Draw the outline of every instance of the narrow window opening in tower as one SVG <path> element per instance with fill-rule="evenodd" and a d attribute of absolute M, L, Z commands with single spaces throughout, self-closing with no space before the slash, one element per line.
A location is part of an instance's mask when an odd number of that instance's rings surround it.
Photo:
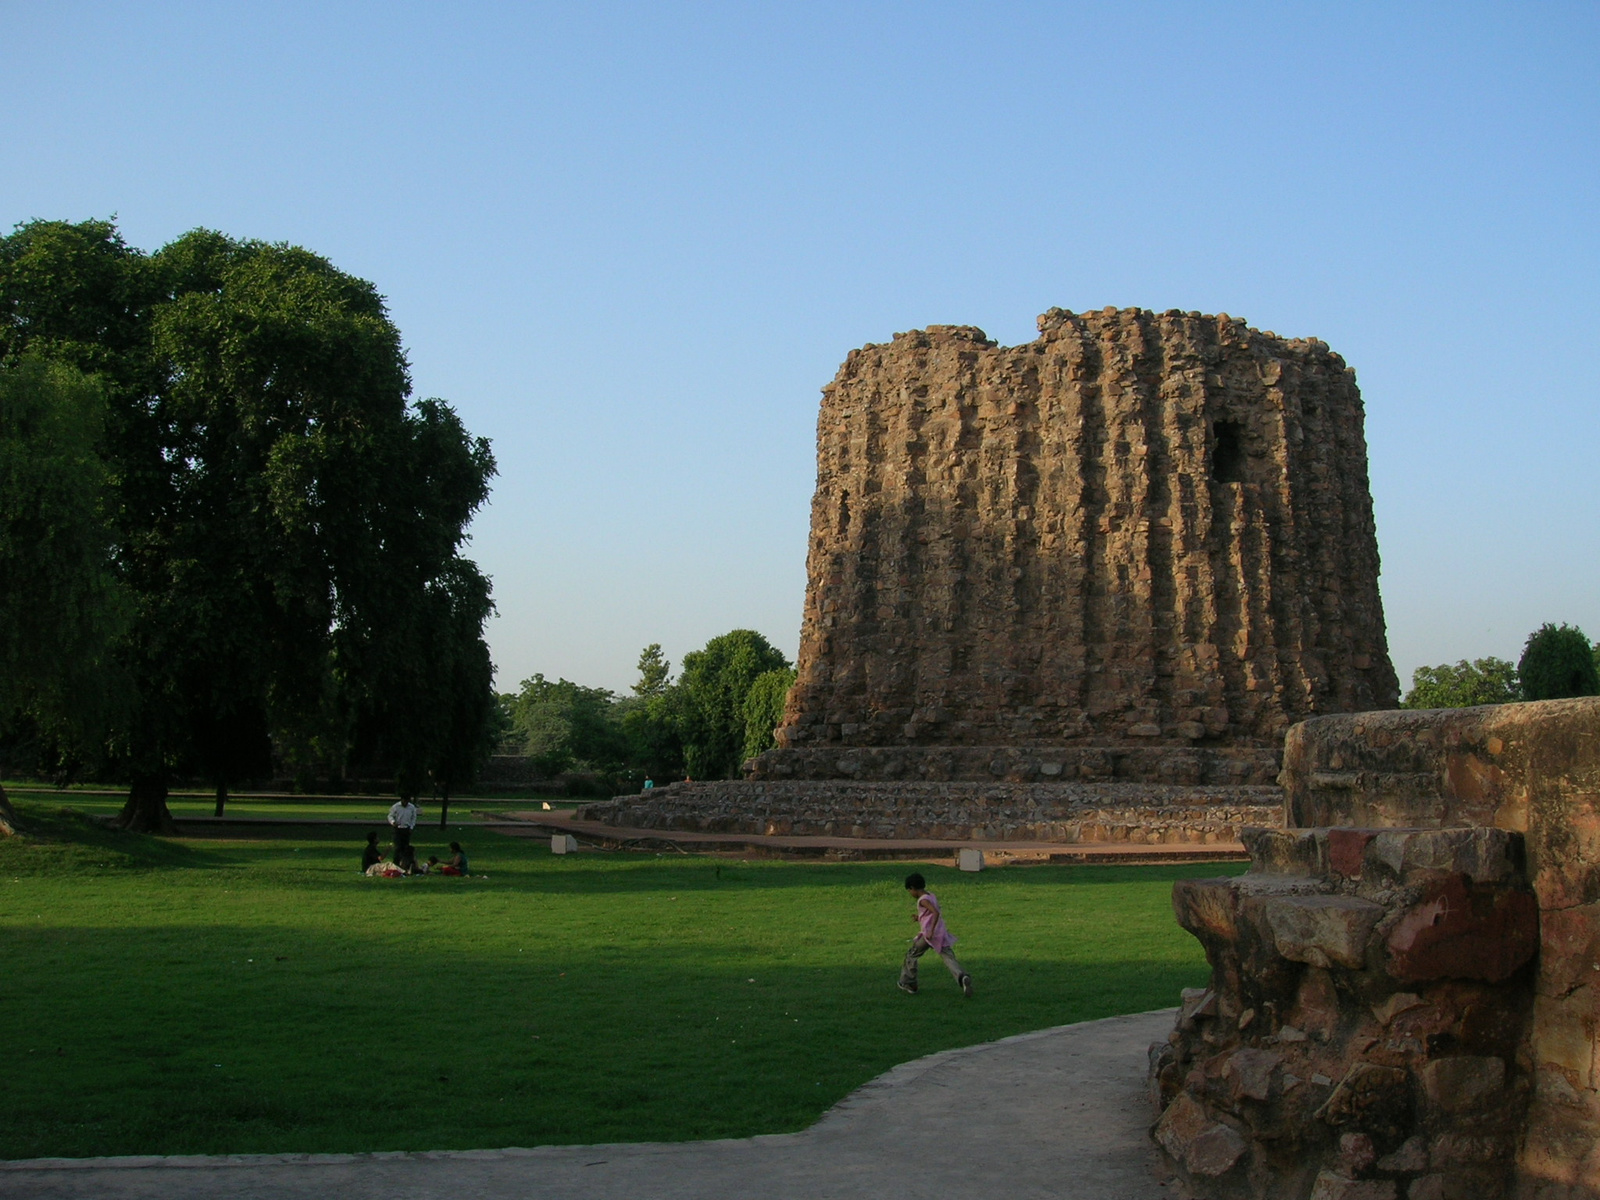
<path fill-rule="evenodd" d="M 849 491 L 843 491 L 840 498 L 838 527 L 841 534 L 847 533 L 850 519 Z"/>
<path fill-rule="evenodd" d="M 1232 483 L 1243 482 L 1244 476 L 1245 455 L 1242 430 L 1238 422 L 1226 421 L 1217 421 L 1214 427 L 1215 443 L 1212 458 L 1212 476 L 1217 482 Z"/>

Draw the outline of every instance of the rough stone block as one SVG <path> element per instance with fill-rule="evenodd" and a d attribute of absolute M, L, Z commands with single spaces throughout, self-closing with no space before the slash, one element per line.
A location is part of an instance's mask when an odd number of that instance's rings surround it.
<path fill-rule="evenodd" d="M 1381 830 L 1376 833 L 1365 853 L 1372 862 L 1382 865 L 1392 876 L 1412 875 L 1418 872 L 1438 872 L 1464 875 L 1476 883 L 1506 883 L 1518 874 L 1518 836 L 1501 829 L 1465 828 L 1457 829 Z"/>
<path fill-rule="evenodd" d="M 1260 1101 L 1266 1101 L 1270 1095 L 1273 1072 L 1281 1065 L 1283 1056 L 1277 1052 L 1247 1047 L 1237 1051 L 1227 1059 L 1226 1072 L 1233 1079 L 1235 1095 Z"/>
<path fill-rule="evenodd" d="M 1324 875 L 1327 869 L 1325 831 L 1248 828 L 1241 831 L 1240 838 L 1251 857 L 1253 871 L 1276 875 Z"/>
<path fill-rule="evenodd" d="M 1172 902 L 1178 925 L 1204 941 L 1232 941 L 1237 935 L 1237 895 L 1233 880 L 1227 878 L 1178 880 L 1173 887 Z"/>
<path fill-rule="evenodd" d="M 1489 1056 L 1456 1055 L 1427 1062 L 1419 1068 L 1418 1073 L 1424 1095 L 1431 1106 L 1441 1112 L 1456 1115 L 1481 1111 L 1502 1091 L 1507 1077 L 1505 1059 Z"/>
<path fill-rule="evenodd" d="M 1315 1115 L 1329 1125 L 1340 1126 L 1365 1119 L 1372 1109 L 1388 1110 L 1406 1107 L 1409 1103 L 1406 1072 L 1402 1069 L 1366 1062 L 1355 1062 Z"/>
<path fill-rule="evenodd" d="M 1355 1180 L 1324 1170 L 1317 1176 L 1310 1195 L 1310 1200 L 1396 1200 L 1397 1192 L 1395 1183 L 1390 1180 Z"/>
<path fill-rule="evenodd" d="M 1388 974 L 1404 984 L 1447 978 L 1475 979 L 1497 982 L 1508 978 L 1532 958 L 1539 945 L 1537 906 L 1531 893 L 1504 889 L 1469 889 L 1461 876 L 1451 876 L 1427 886 L 1419 903 L 1408 910 L 1387 934 Z"/>
<path fill-rule="evenodd" d="M 1396 1173 L 1414 1173 L 1426 1170 L 1429 1164 L 1425 1139 L 1418 1134 L 1407 1139 L 1396 1150 L 1380 1158 L 1376 1164 L 1379 1170 Z"/>
<path fill-rule="evenodd" d="M 1368 939 L 1385 910 L 1380 905 L 1354 897 L 1336 895 L 1276 897 L 1263 902 L 1263 910 L 1278 951 L 1284 958 L 1324 968 L 1339 966 L 1354 969 L 1364 966 Z"/>
<path fill-rule="evenodd" d="M 1246 1141 L 1237 1131 L 1210 1118 L 1202 1105 L 1186 1094 L 1178 1097 L 1164 1112 L 1154 1128 L 1154 1137 L 1167 1153 L 1194 1174 L 1210 1177 L 1219 1176 L 1231 1169 L 1248 1148 Z"/>

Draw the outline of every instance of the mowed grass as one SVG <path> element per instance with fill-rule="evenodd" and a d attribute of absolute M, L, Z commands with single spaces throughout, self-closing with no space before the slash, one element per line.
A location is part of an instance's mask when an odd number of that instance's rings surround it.
<path fill-rule="evenodd" d="M 304 825 L 262 840 L 159 839 L 113 834 L 72 816 L 49 818 L 41 839 L 0 839 L 0 1012 L 5 1015 L 8 1085 L 0 1094 L 0 1157 L 449 1149 L 734 1136 L 797 1130 L 890 1065 L 936 1051 L 1062 1023 L 1169 1006 L 1207 974 L 1199 946 L 1173 923 L 1168 898 L 1174 878 L 1218 873 L 1218 867 L 1028 867 L 969 874 L 924 866 L 978 986 L 967 1002 L 933 955 L 924 960 L 922 993 L 912 998 L 895 990 L 896 969 L 913 927 L 902 881 L 909 864 L 810 864 L 628 854 L 550 855 L 547 843 L 475 830 L 419 830 L 419 850 L 434 853 L 450 835 L 466 840 L 475 878 L 366 879 L 356 870 L 360 839 Z M 56 810 L 24 800 L 19 807 L 37 823 Z"/>

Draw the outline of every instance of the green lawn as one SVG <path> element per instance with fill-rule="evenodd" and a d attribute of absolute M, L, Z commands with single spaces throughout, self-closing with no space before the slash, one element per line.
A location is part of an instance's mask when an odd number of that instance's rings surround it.
<path fill-rule="evenodd" d="M 937 960 L 925 960 L 922 994 L 910 998 L 893 987 L 899 958 L 913 929 L 901 864 L 800 864 L 627 854 L 550 855 L 546 844 L 477 830 L 418 830 L 424 855 L 460 836 L 479 878 L 365 879 L 356 870 L 360 842 L 347 831 L 295 827 L 259 840 L 155 839 L 112 834 L 74 817 L 50 818 L 45 840 L 0 839 L 0 1012 L 4 1019 L 9 1084 L 0 1095 L 0 1156 L 432 1149 L 732 1136 L 796 1130 L 888 1066 L 935 1051 L 1065 1022 L 1167 1006 L 1206 976 L 1200 947 L 1174 924 L 1167 899 L 1174 878 L 1218 873 L 1218 867 L 1032 867 L 967 874 L 925 867 L 978 986 L 965 1002 Z M 22 798 L 18 807 L 37 822 L 60 807 Z"/>

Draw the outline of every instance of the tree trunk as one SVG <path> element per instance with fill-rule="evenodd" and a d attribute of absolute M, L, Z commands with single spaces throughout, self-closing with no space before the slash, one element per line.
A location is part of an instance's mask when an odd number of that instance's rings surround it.
<path fill-rule="evenodd" d="M 0 836 L 12 836 L 18 832 L 18 820 L 15 811 L 11 805 L 2 784 L 0 786 Z"/>
<path fill-rule="evenodd" d="M 127 802 L 114 822 L 119 827 L 134 832 L 171 834 L 176 832 L 176 826 L 167 805 L 168 785 L 165 773 L 155 774 L 136 774 L 133 779 Z"/>
<path fill-rule="evenodd" d="M 220 780 L 216 783 L 215 794 L 215 806 L 214 815 L 219 818 L 223 817 L 229 794 L 227 782 Z"/>
<path fill-rule="evenodd" d="M 446 785 L 442 792 L 442 797 L 440 827 L 441 831 L 447 828 L 447 823 L 450 800 L 450 794 L 448 785 Z"/>

